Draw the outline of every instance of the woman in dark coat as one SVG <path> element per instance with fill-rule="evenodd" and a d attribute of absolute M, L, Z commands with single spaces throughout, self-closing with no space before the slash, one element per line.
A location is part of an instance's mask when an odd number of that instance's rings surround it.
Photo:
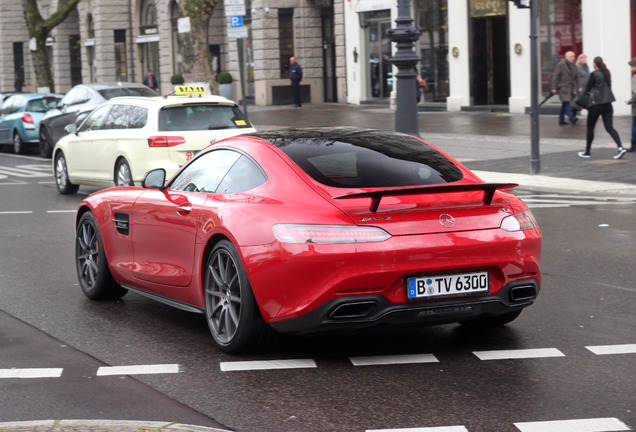
<path fill-rule="evenodd" d="M 626 151 L 622 146 L 619 135 L 613 126 L 613 111 L 612 102 L 616 100 L 611 90 L 611 75 L 601 57 L 595 57 L 593 65 L 594 70 L 590 75 L 584 89 L 585 92 L 590 92 L 592 101 L 588 109 L 587 126 L 586 149 L 584 152 L 579 152 L 578 155 L 583 158 L 591 158 L 590 152 L 592 143 L 594 136 L 594 131 L 598 118 L 602 116 L 604 125 L 606 130 L 614 140 L 618 147 L 617 152 L 612 158 L 617 159 L 622 158 Z"/>

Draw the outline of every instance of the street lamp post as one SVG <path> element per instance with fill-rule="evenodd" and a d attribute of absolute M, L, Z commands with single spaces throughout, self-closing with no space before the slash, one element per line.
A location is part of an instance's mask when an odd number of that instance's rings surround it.
<path fill-rule="evenodd" d="M 417 73 L 415 69 L 419 59 L 414 50 L 414 42 L 418 40 L 422 32 L 420 29 L 412 26 L 413 20 L 410 13 L 410 0 L 398 0 L 398 16 L 395 22 L 397 24 L 395 28 L 389 28 L 386 33 L 390 40 L 396 44 L 396 53 L 390 60 L 398 69 L 396 76 L 397 86 L 396 103 L 395 126 L 396 131 L 419 136 L 419 129 L 417 117 L 416 82 Z"/>

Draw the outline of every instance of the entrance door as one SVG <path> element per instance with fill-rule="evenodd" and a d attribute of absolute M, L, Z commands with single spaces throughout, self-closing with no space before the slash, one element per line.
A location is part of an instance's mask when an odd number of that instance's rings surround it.
<path fill-rule="evenodd" d="M 507 21 L 505 16 L 486 17 L 472 18 L 471 34 L 472 46 L 472 69 L 471 92 L 474 105 L 508 105 L 508 100 L 510 93 L 509 84 Z"/>
<path fill-rule="evenodd" d="M 367 43 L 369 82 L 367 94 L 369 98 L 381 99 L 385 99 L 389 98 L 392 90 L 393 82 L 392 70 L 391 65 L 388 59 L 391 57 L 391 42 L 386 35 L 386 30 L 391 27 L 390 17 L 370 21 L 367 31 Z"/>

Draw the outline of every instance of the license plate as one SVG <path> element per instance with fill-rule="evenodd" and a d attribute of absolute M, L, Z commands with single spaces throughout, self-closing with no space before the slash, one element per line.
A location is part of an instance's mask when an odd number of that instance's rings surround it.
<path fill-rule="evenodd" d="M 426 276 L 409 278 L 407 280 L 407 295 L 408 299 L 425 299 L 454 296 L 465 296 L 488 292 L 489 282 L 488 271 L 474 272 Z"/>

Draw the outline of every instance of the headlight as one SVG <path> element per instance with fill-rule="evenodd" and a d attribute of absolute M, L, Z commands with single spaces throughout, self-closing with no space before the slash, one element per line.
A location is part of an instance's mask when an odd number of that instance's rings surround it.
<path fill-rule="evenodd" d="M 380 242 L 392 237 L 387 232 L 379 228 L 375 227 L 344 226 L 332 225 L 308 225 L 286 224 L 276 224 L 273 228 L 274 233 L 279 241 L 283 243 L 318 244 L 354 243 L 369 242 Z"/>
<path fill-rule="evenodd" d="M 526 230 L 534 228 L 538 226 L 536 220 L 530 210 L 526 210 L 526 211 L 505 217 L 501 223 L 500 228 L 506 231 L 515 231 Z"/>

